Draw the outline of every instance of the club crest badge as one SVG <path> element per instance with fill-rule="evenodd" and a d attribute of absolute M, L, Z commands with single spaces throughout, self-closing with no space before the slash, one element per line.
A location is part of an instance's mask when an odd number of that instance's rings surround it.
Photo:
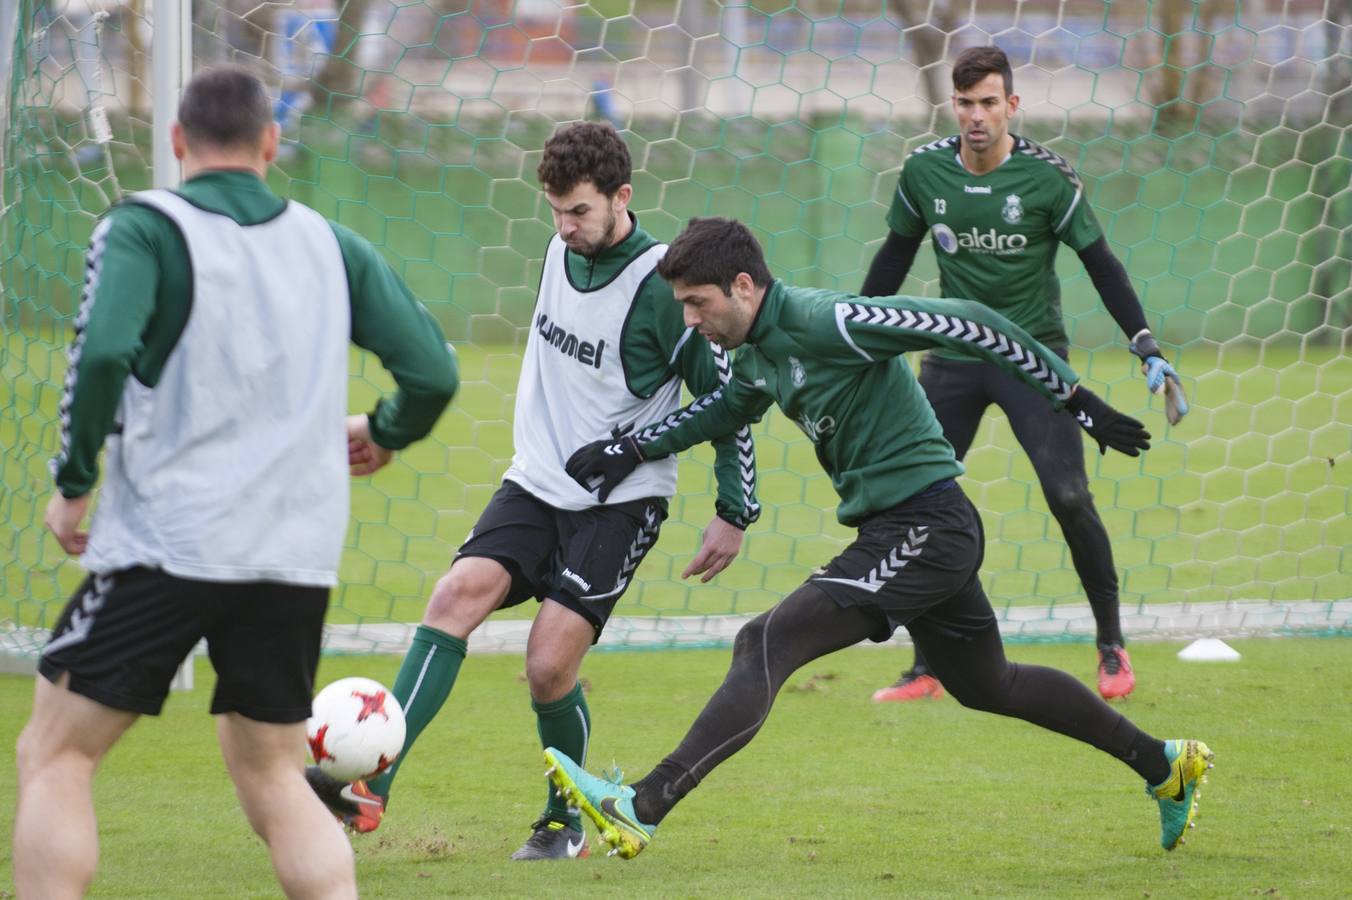
<path fill-rule="evenodd" d="M 800 360 L 795 357 L 791 356 L 787 359 L 790 365 L 790 377 L 792 384 L 796 387 L 803 387 L 806 378 L 804 367 Z"/>
<path fill-rule="evenodd" d="M 1016 194 L 1011 194 L 1006 197 L 1001 213 L 1003 220 L 1010 224 L 1015 224 L 1021 221 L 1023 217 L 1023 209 L 1021 203 L 1021 198 Z"/>

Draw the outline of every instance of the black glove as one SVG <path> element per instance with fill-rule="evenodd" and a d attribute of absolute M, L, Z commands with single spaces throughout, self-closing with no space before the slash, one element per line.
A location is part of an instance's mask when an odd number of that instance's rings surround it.
<path fill-rule="evenodd" d="M 613 489 L 626 479 L 645 458 L 640 446 L 631 434 L 617 438 L 609 438 L 586 444 L 571 455 L 565 465 L 565 470 L 584 490 L 597 492 L 598 501 L 604 503 Z"/>
<path fill-rule="evenodd" d="M 1098 442 L 1102 455 L 1110 447 L 1126 455 L 1134 457 L 1139 456 L 1141 451 L 1149 449 L 1150 434 L 1145 430 L 1141 422 L 1116 410 L 1083 386 L 1079 385 L 1066 403 L 1066 409 L 1074 415 L 1077 422 Z"/>

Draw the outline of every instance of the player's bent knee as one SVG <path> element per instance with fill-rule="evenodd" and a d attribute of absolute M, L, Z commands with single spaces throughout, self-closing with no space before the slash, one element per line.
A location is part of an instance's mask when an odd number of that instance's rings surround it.
<path fill-rule="evenodd" d="M 762 657 L 765 641 L 769 612 L 756 617 L 741 627 L 734 638 L 733 652 L 734 658 L 753 655 L 758 658 Z"/>
<path fill-rule="evenodd" d="M 17 777 L 21 782 L 52 766 L 63 766 L 62 772 L 74 773 L 80 771 L 92 772 L 97 765 L 99 759 L 91 755 L 79 746 L 57 740 L 48 733 L 29 725 L 22 729 L 15 743 Z"/>
<path fill-rule="evenodd" d="M 40 766 L 44 759 L 52 758 L 41 745 L 41 741 L 34 733 L 32 727 L 25 727 L 20 733 L 15 743 L 16 765 L 19 783 L 22 783 L 34 773 Z"/>
<path fill-rule="evenodd" d="M 439 625 L 451 615 L 454 607 L 455 593 L 454 583 L 449 573 L 438 579 L 430 596 L 424 613 L 423 622 L 429 625 Z"/>
<path fill-rule="evenodd" d="M 1004 704 L 996 694 L 963 686 L 956 689 L 950 688 L 945 682 L 944 686 L 955 700 L 963 707 L 975 711 L 1001 714 L 1004 709 Z"/>
<path fill-rule="evenodd" d="M 1011 665 L 1007 663 L 1005 670 L 994 677 L 974 681 L 969 672 L 967 677 L 957 679 L 941 680 L 944 687 L 957 702 L 964 707 L 977 711 L 1009 716 L 1012 705 L 1010 701 L 1014 671 Z"/>
<path fill-rule="evenodd" d="M 1094 514 L 1093 496 L 1086 484 L 1058 484 L 1046 490 L 1046 497 L 1050 509 L 1058 519 L 1071 518 Z"/>
<path fill-rule="evenodd" d="M 466 627 L 471 630 L 479 624 L 500 605 L 510 584 L 510 578 L 500 564 L 491 561 L 461 560 L 437 581 L 428 602 L 422 622 L 453 634 Z M 466 564 L 479 562 L 487 565 Z"/>
<path fill-rule="evenodd" d="M 554 657 L 539 658 L 531 656 L 526 659 L 526 674 L 531 696 L 541 702 L 551 702 L 561 698 L 571 691 L 577 679 L 578 662 Z"/>
<path fill-rule="evenodd" d="M 577 683 L 581 664 L 590 645 L 558 641 L 542 646 L 541 642 L 535 642 L 527 649 L 526 664 L 526 676 L 532 698 L 538 702 L 551 702 L 561 699 L 571 691 Z"/>

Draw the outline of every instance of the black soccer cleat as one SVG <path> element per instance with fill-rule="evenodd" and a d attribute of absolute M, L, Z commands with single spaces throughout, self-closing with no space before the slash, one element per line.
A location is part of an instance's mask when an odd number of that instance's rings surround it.
<path fill-rule="evenodd" d="M 589 856 L 589 849 L 585 834 L 570 823 L 544 816 L 532 825 L 532 834 L 520 848 L 511 855 L 512 860 L 537 860 L 583 858 Z"/>

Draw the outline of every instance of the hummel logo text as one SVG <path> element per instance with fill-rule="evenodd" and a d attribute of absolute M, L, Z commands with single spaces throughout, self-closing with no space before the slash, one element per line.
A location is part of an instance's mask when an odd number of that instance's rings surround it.
<path fill-rule="evenodd" d="M 541 312 L 536 323 L 537 331 L 543 339 L 564 354 L 575 359 L 584 364 L 597 369 L 601 368 L 605 344 L 604 339 L 594 344 L 582 340 L 562 327 L 550 322 L 547 314 Z"/>
<path fill-rule="evenodd" d="M 592 584 L 569 568 L 565 567 L 561 573 L 562 577 L 569 579 L 579 586 L 585 592 L 590 592 L 592 588 Z"/>

